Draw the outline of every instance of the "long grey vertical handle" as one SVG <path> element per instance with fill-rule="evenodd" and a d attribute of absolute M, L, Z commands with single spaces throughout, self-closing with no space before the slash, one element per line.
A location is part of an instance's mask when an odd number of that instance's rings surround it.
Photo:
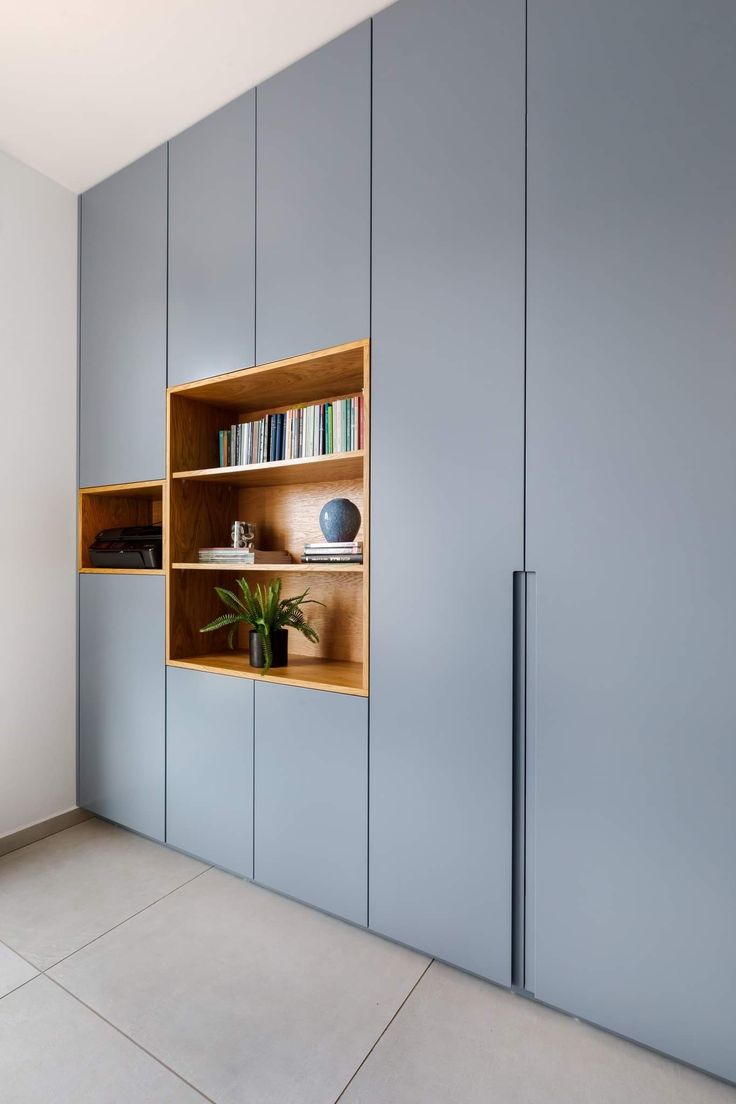
<path fill-rule="evenodd" d="M 526 575 L 522 570 L 513 574 L 513 746 L 513 829 L 512 878 L 512 986 L 524 989 L 525 961 L 525 898 L 526 768 Z"/>
<path fill-rule="evenodd" d="M 527 571 L 525 582 L 525 612 L 526 616 L 525 649 L 525 821 L 524 839 L 525 853 L 524 962 L 524 989 L 532 995 L 535 990 L 535 784 L 536 738 L 537 666 L 537 621 L 538 615 L 537 592 L 537 573 Z"/>
<path fill-rule="evenodd" d="M 527 991 L 533 990 L 533 857 L 533 789 L 536 650 L 536 574 L 522 571 L 514 573 L 513 582 L 513 850 L 512 873 L 512 985 Z"/>

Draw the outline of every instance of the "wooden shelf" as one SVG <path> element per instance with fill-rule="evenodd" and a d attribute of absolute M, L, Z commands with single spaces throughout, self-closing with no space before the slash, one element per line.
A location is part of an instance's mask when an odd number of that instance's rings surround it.
<path fill-rule="evenodd" d="M 305 564 L 299 563 L 277 564 L 220 564 L 179 562 L 171 564 L 172 570 L 217 571 L 232 571 L 245 574 L 253 572 L 264 572 L 274 576 L 283 573 L 362 573 L 364 569 L 364 564 L 352 563 L 339 563 L 325 564 L 311 563 Z"/>
<path fill-rule="evenodd" d="M 114 568 L 106 568 L 84 567 L 79 569 L 79 574 L 94 574 L 127 575 L 161 576 L 165 575 L 165 571 L 161 569 Z"/>
<path fill-rule="evenodd" d="M 80 494 L 110 497 L 122 497 L 126 498 L 139 497 L 146 499 L 161 499 L 163 494 L 164 481 L 145 481 L 125 484 L 107 485 L 80 488 Z"/>
<path fill-rule="evenodd" d="M 211 653 L 168 661 L 168 665 L 270 682 L 363 696 L 368 696 L 363 684 L 363 663 L 290 655 L 288 667 L 272 669 L 268 675 L 262 675 L 259 670 L 251 668 L 246 651 L 235 651 Z"/>
<path fill-rule="evenodd" d="M 173 479 L 218 483 L 241 486 L 277 486 L 295 483 L 320 482 L 360 478 L 362 474 L 364 451 L 360 451 L 235 467 L 219 467 L 173 473 Z"/>
<path fill-rule="evenodd" d="M 327 397 L 359 391 L 364 387 L 366 339 L 343 345 L 316 351 L 285 360 L 246 369 L 170 388 L 169 394 L 224 409 L 234 410 L 243 415 L 258 413 L 271 408 L 294 406 L 320 401 Z"/>

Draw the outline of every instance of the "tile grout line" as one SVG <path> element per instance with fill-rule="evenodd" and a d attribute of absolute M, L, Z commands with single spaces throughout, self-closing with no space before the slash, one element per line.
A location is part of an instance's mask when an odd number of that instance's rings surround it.
<path fill-rule="evenodd" d="M 204 1100 L 212 1104 L 218 1104 L 214 1100 L 180 1074 L 174 1069 L 111 1021 L 54 978 L 44 974 L 48 980 L 106 1024 L 163 1068 L 195 1092 Z"/>
<path fill-rule="evenodd" d="M 101 933 L 41 971 L 45 976 L 48 972 L 95 943 L 136 917 L 165 900 L 170 896 L 189 885 L 213 868 L 209 866 L 155 900 L 115 924 L 109 929 Z"/>
<path fill-rule="evenodd" d="M 391 1018 L 380 1033 L 351 1076 L 333 1103 L 338 1104 L 374 1051 L 416 990 L 431 966 L 436 960 L 432 958 L 400 1004 Z"/>
<path fill-rule="evenodd" d="M 0 1002 L 9 996 L 18 991 L 42 975 L 38 971 L 32 976 L 1 995 L 0 998 Z"/>
<path fill-rule="evenodd" d="M 209 866 L 155 900 L 150 902 L 142 908 L 131 914 L 63 957 L 44 968 L 39 967 L 0 936 L 0 945 L 4 946 L 28 965 L 37 971 L 37 975 L 46 975 L 49 971 L 106 936 L 121 926 L 172 895 L 209 871 L 214 868 Z"/>
<path fill-rule="evenodd" d="M 2 939 L 0 939 L 0 944 L 10 951 L 36 971 L 36 977 L 43 972 L 42 970 L 23 955 L 18 952 L 15 948 Z"/>

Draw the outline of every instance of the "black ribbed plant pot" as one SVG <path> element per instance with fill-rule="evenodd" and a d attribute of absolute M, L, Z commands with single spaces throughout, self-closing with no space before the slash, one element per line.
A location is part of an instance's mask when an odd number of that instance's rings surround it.
<path fill-rule="evenodd" d="M 272 667 L 283 667 L 288 665 L 288 629 L 277 629 L 270 633 L 272 653 Z M 262 669 L 265 665 L 265 657 L 262 637 L 256 630 L 249 630 L 249 655 L 251 667 Z"/>

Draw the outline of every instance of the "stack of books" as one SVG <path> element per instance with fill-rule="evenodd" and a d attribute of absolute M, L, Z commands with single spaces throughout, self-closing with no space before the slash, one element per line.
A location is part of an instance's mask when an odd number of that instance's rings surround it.
<path fill-rule="evenodd" d="M 198 549 L 198 563 L 228 565 L 283 564 L 292 563 L 292 556 L 286 551 L 265 551 L 259 550 L 251 551 L 229 547 L 213 547 Z"/>
<path fill-rule="evenodd" d="M 282 460 L 288 460 L 355 451 L 363 448 L 364 427 L 363 396 L 358 395 L 326 403 L 300 407 L 281 413 L 269 414 L 258 420 L 232 425 L 218 434 L 218 453 L 220 466 L 242 466 Z"/>
<path fill-rule="evenodd" d="M 301 562 L 306 563 L 363 563 L 363 546 L 361 541 L 353 541 L 351 542 L 321 542 L 305 544 Z"/>

